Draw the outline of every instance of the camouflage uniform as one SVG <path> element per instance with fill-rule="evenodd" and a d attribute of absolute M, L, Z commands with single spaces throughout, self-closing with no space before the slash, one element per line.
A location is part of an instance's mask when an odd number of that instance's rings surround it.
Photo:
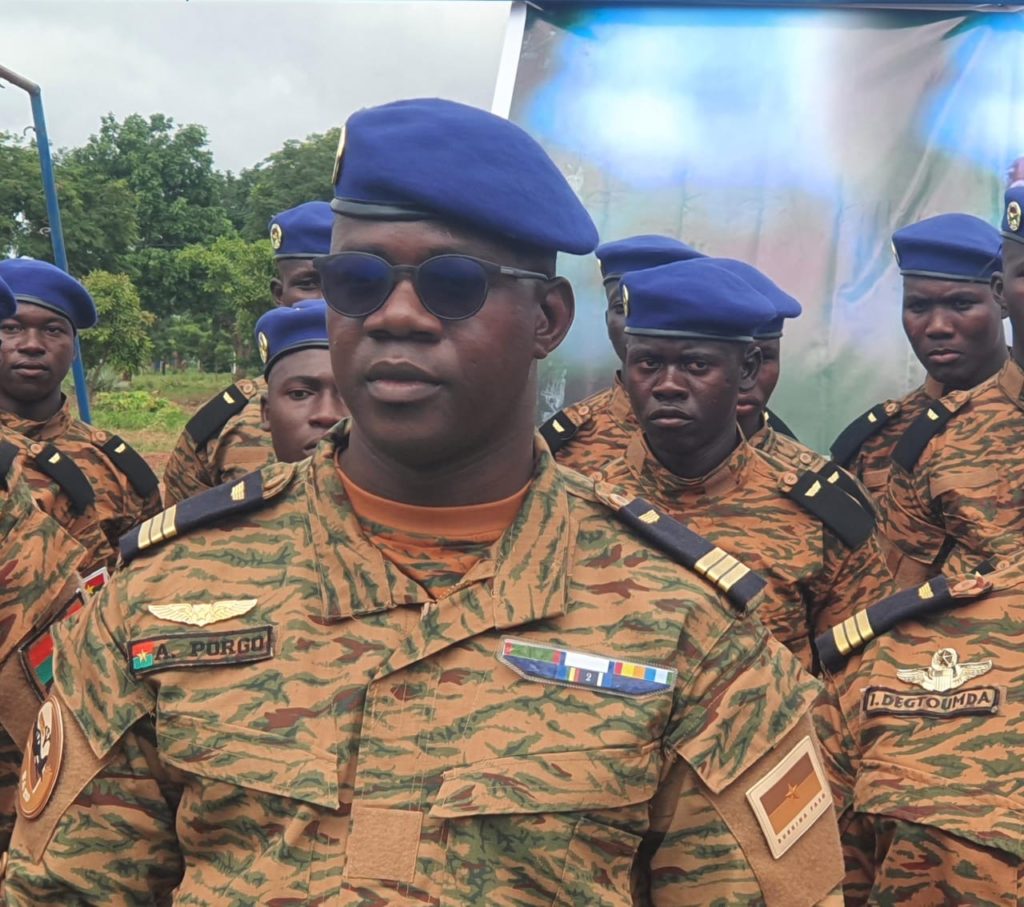
<path fill-rule="evenodd" d="M 620 376 L 617 372 L 613 385 L 579 402 L 566 407 L 546 422 L 540 430 L 559 463 L 585 473 L 600 468 L 610 461 L 623 455 L 630 437 L 637 429 L 638 425 Z"/>
<path fill-rule="evenodd" d="M 1024 659 L 1020 644 L 1020 628 L 1024 622 L 1024 571 L 1020 559 L 985 577 L 938 578 L 871 607 L 849 627 L 840 629 L 842 650 L 828 638 L 819 643 L 837 704 L 821 707 L 822 738 L 833 757 L 833 789 L 841 816 L 847 872 L 844 888 L 847 904 L 1024 905 L 1024 856 L 1021 814 L 1024 767 L 1016 750 L 1024 732 Z M 854 651 L 845 667 L 841 655 L 852 635 Z M 872 642 L 860 651 L 858 624 Z"/>
<path fill-rule="evenodd" d="M 745 441 L 709 475 L 693 480 L 678 477 L 661 465 L 638 432 L 632 437 L 625 457 L 605 466 L 599 477 L 655 504 L 762 575 L 769 585 L 756 613 L 775 637 L 793 652 L 809 670 L 816 666 L 811 641 L 817 633 L 852 613 L 865 602 L 887 595 L 894 587 L 878 544 L 872 516 L 853 499 L 809 469 L 798 472 L 785 463 L 758 453 Z"/>
<path fill-rule="evenodd" d="M 22 750 L 41 700 L 26 674 L 31 665 L 24 663 L 30 641 L 36 639 L 48 624 L 59 616 L 79 589 L 75 569 L 83 554 L 82 548 L 51 518 L 34 506 L 29 488 L 23 480 L 21 465 L 14 445 L 0 439 L 0 854 L 6 851 L 15 816 L 15 795 Z"/>
<path fill-rule="evenodd" d="M 887 487 L 893 449 L 910 426 L 931 402 L 941 397 L 945 392 L 942 386 L 929 377 L 923 384 L 899 400 L 887 400 L 869 410 L 848 426 L 832 444 L 831 453 L 836 462 L 856 476 L 867 488 L 873 497 L 880 498 Z"/>
<path fill-rule="evenodd" d="M 456 585 L 428 591 L 393 566 L 361 531 L 335 466 L 345 422 L 305 462 L 276 466 L 187 502 L 126 539 L 126 552 L 192 524 L 191 532 L 133 560 L 81 621 L 60 636 L 56 701 L 62 704 L 67 741 L 61 779 L 40 817 L 17 823 L 5 892 L 11 906 L 82 898 L 92 903 L 187 904 L 489 905 L 778 904 L 840 903 L 835 888 L 842 870 L 827 781 L 814 797 L 821 814 L 778 860 L 744 793 L 798 746 L 815 748 L 807 709 L 821 689 L 757 622 L 725 606 L 712 587 L 649 548 L 615 522 L 589 482 L 556 466 L 541 444 L 531 488 L 513 524 Z M 615 695 L 599 687 L 615 673 L 539 674 L 546 656 L 563 649 L 660 666 L 661 678 L 645 695 Z M 170 624 L 152 611 L 217 601 L 232 616 L 207 629 Z M 525 651 L 537 657 L 531 666 L 514 660 Z M 41 865 L 30 862 L 52 836 Z"/>
<path fill-rule="evenodd" d="M 72 417 L 66 398 L 57 413 L 44 423 L 22 419 L 12 413 L 0 411 L 0 428 L 5 430 L 8 440 L 18 445 L 23 452 L 25 477 L 38 506 L 56 519 L 86 551 L 82 573 L 90 573 L 102 567 L 113 569 L 117 559 L 119 537 L 162 509 L 158 480 L 143 458 L 120 438 Z"/>
<path fill-rule="evenodd" d="M 896 578 L 911 583 L 941 570 L 949 576 L 972 572 L 980 563 L 992 556 L 1011 556 L 1021 549 L 1024 526 L 1024 462 L 1019 455 L 1024 441 L 1024 371 L 1011 358 L 993 378 L 968 391 L 955 391 L 930 405 L 903 436 L 892 455 L 893 462 L 887 493 L 881 500 L 882 529 L 900 554 Z"/>
<path fill-rule="evenodd" d="M 166 503 L 170 505 L 226 482 L 234 481 L 273 462 L 275 458 L 270 434 L 261 427 L 262 420 L 260 398 L 266 391 L 266 381 L 261 377 L 239 381 L 206 403 L 183 430 L 171 454 L 163 475 Z"/>

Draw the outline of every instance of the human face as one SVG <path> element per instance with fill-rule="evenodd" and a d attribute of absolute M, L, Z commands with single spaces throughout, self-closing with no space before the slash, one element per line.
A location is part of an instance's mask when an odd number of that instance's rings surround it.
<path fill-rule="evenodd" d="M 608 337 L 619 360 L 624 363 L 626 356 L 626 346 L 624 330 L 625 324 L 625 312 L 621 292 L 621 283 L 618 279 L 608 282 L 605 286 L 607 305 L 605 316 Z"/>
<path fill-rule="evenodd" d="M 1019 364 L 1024 363 L 1024 244 L 1011 240 L 1003 240 L 1003 271 L 994 275 L 992 283 L 993 294 L 996 301 L 1009 315 L 1013 331 L 1013 353 L 1015 361 Z"/>
<path fill-rule="evenodd" d="M 48 308 L 28 303 L 20 303 L 14 316 L 0 321 L 0 408 L 27 419 L 41 421 L 51 417 L 61 406 L 61 383 L 69 371 L 75 352 L 74 331 L 70 321 Z"/>
<path fill-rule="evenodd" d="M 276 261 L 278 277 L 271 280 L 271 291 L 277 305 L 290 307 L 300 300 L 322 298 L 319 276 L 313 266 L 312 259 L 282 259 Z"/>
<path fill-rule="evenodd" d="M 751 344 L 699 339 L 668 338 L 628 335 L 624 383 L 633 408 L 652 450 L 660 461 L 675 474 L 689 478 L 705 475 L 722 462 L 736 445 L 736 408 L 739 395 L 752 389 L 760 362 L 760 350 Z"/>
<path fill-rule="evenodd" d="M 749 390 L 740 394 L 737 406 L 737 416 L 745 435 L 753 434 L 760 426 L 763 414 L 778 382 L 780 371 L 780 353 L 781 341 L 779 337 L 774 339 L 757 340 L 756 345 L 761 349 L 761 364 L 754 386 Z"/>
<path fill-rule="evenodd" d="M 323 435 L 348 413 L 336 387 L 332 371 L 329 350 L 314 348 L 301 350 L 285 355 L 273 365 L 268 378 L 268 390 L 261 400 L 263 428 L 271 433 L 274 450 L 279 461 L 296 462 L 310 456 Z"/>
<path fill-rule="evenodd" d="M 572 320 L 572 292 L 563 280 L 516 280 L 495 276 L 480 311 L 458 322 L 439 319 L 423 307 L 408 277 L 402 278 L 379 308 L 364 317 L 347 317 L 328 308 L 328 328 L 334 372 L 342 396 L 354 416 L 348 458 L 358 450 L 372 451 L 371 458 L 408 470 L 457 470 L 460 464 L 491 463 L 532 450 L 534 414 L 534 363 L 552 351 L 564 336 Z M 387 222 L 338 217 L 331 252 L 360 251 L 378 255 L 393 264 L 416 265 L 438 254 L 466 254 L 511 267 L 547 271 L 498 243 L 477 238 L 434 221 Z"/>
<path fill-rule="evenodd" d="M 902 317 L 904 329 L 915 354 L 932 378 L 950 389 L 969 389 L 994 374 L 1006 358 L 1006 345 L 1001 321 L 1007 312 L 995 299 L 989 286 L 985 284 L 910 276 L 904 278 Z"/>

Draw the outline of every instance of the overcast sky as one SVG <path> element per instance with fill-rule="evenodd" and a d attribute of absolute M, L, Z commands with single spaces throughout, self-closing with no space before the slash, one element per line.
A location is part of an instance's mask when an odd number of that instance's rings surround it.
<path fill-rule="evenodd" d="M 163 112 L 181 123 L 194 122 L 206 125 L 217 168 L 236 171 L 254 164 L 289 140 L 336 126 L 360 107 L 403 97 L 442 96 L 489 108 L 510 4 L 496 0 L 402 0 L 319 0 L 186 0 L 0 0 L 0 63 L 41 85 L 50 140 L 54 147 L 79 145 L 98 129 L 101 115 Z M 0 131 L 21 131 L 32 123 L 27 94 L 7 84 L 0 92 Z"/>

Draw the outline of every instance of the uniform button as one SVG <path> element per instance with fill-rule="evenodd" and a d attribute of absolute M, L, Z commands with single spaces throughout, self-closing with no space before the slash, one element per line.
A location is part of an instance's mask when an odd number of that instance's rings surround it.
<path fill-rule="evenodd" d="M 807 465 L 811 463 L 813 458 L 808 452 L 803 452 L 799 454 L 799 460 L 802 464 Z"/>
<path fill-rule="evenodd" d="M 782 476 L 781 480 L 783 484 L 787 486 L 791 486 L 797 484 L 798 478 L 795 473 L 787 472 Z"/>
<path fill-rule="evenodd" d="M 39 455 L 43 450 L 43 445 L 38 443 L 32 443 L 29 447 L 29 453 L 33 455 Z"/>
<path fill-rule="evenodd" d="M 590 480 L 597 482 L 603 481 L 603 473 L 599 471 L 595 471 L 590 473 Z"/>
<path fill-rule="evenodd" d="M 886 414 L 891 416 L 895 414 L 899 411 L 899 404 L 895 402 L 889 402 L 884 405 L 884 410 Z"/>
<path fill-rule="evenodd" d="M 577 408 L 579 415 L 585 418 L 590 414 L 590 407 L 587 405 L 582 405 Z"/>
<path fill-rule="evenodd" d="M 99 430 L 95 432 L 95 438 L 98 443 L 102 444 L 108 441 L 110 436 L 104 431 Z"/>
<path fill-rule="evenodd" d="M 996 564 L 996 569 L 1000 571 L 1008 569 L 1010 566 L 1010 560 L 1001 560 Z"/>

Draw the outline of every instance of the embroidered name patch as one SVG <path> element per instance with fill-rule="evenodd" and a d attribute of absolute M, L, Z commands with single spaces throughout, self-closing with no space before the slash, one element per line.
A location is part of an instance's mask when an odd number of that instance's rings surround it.
<path fill-rule="evenodd" d="M 670 689 L 674 686 L 677 670 L 637 662 L 610 659 L 582 652 L 504 637 L 498 655 L 498 659 L 520 675 L 537 681 L 595 689 L 622 696 L 635 697 L 653 695 Z"/>
<path fill-rule="evenodd" d="M 130 641 L 129 647 L 129 669 L 134 677 L 162 670 L 185 667 L 203 667 L 256 662 L 273 658 L 273 628 L 268 625 L 241 630 L 216 632 L 171 634 Z"/>
<path fill-rule="evenodd" d="M 47 696 L 53 680 L 53 659 L 54 645 L 50 630 L 54 625 L 80 611 L 85 606 L 85 597 L 82 592 L 77 592 L 46 625 L 34 632 L 19 648 L 18 652 L 22 668 L 41 700 Z"/>
<path fill-rule="evenodd" d="M 863 693 L 862 708 L 865 715 L 920 716 L 924 717 L 945 718 L 997 714 L 1001 698 L 1001 689 L 993 686 L 981 686 L 942 693 L 929 692 L 921 693 L 908 693 L 880 687 L 867 687 Z"/>
<path fill-rule="evenodd" d="M 809 736 L 802 739 L 772 770 L 748 790 L 746 795 L 764 834 L 773 857 L 779 859 L 807 832 L 821 814 L 828 810 L 832 797 L 816 751 Z"/>

